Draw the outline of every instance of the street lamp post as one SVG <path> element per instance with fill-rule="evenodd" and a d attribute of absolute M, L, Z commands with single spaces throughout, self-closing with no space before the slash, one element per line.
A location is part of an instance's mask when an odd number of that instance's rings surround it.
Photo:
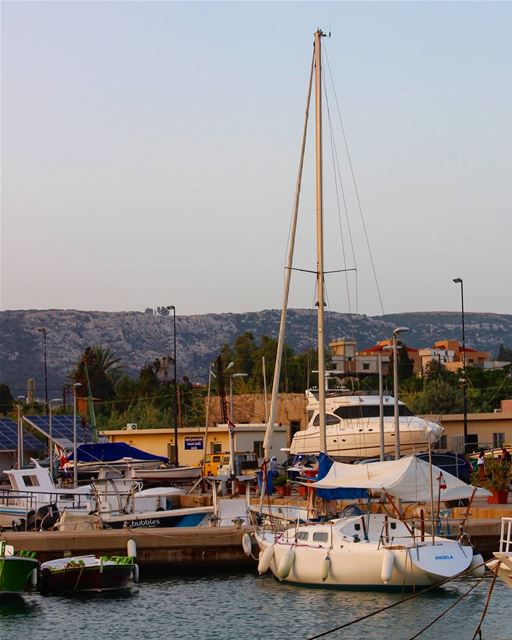
<path fill-rule="evenodd" d="M 230 419 L 233 424 L 234 422 L 234 414 L 233 393 L 233 378 L 240 378 L 249 376 L 247 373 L 235 373 L 230 375 Z M 234 428 L 229 424 L 230 450 L 230 474 L 233 479 L 235 474 L 234 453 Z M 232 485 L 232 490 L 234 493 L 234 482 Z"/>
<path fill-rule="evenodd" d="M 467 390 L 466 367 L 465 329 L 464 299 L 463 279 L 459 277 L 453 279 L 453 283 L 460 284 L 461 298 L 461 317 L 462 339 L 462 350 L 463 352 L 462 367 L 463 379 L 462 377 L 463 395 L 463 433 L 464 453 L 466 453 L 468 432 L 467 415 Z"/>
<path fill-rule="evenodd" d="M 72 385 L 73 389 L 73 466 L 74 488 L 77 488 L 78 484 L 77 449 L 77 391 L 78 387 L 82 386 L 81 383 L 75 383 Z"/>
<path fill-rule="evenodd" d="M 53 426 L 52 424 L 53 420 L 52 407 L 52 403 L 57 402 L 63 403 L 61 398 L 56 398 L 49 400 L 48 409 L 49 431 L 48 430 L 49 438 L 48 444 L 49 456 L 50 475 L 53 481 L 54 480 L 53 459 Z"/>
<path fill-rule="evenodd" d="M 393 337 L 392 341 L 393 349 L 393 383 L 394 389 L 393 393 L 394 397 L 394 419 L 395 441 L 395 458 L 397 461 L 400 457 L 400 440 L 399 417 L 398 383 L 398 368 L 397 345 L 397 336 L 409 330 L 407 327 L 398 327 L 393 330 Z"/>
<path fill-rule="evenodd" d="M 45 401 L 46 413 L 48 414 L 49 410 L 48 391 L 48 387 L 47 364 L 47 345 L 46 328 L 42 327 L 37 330 L 42 333 L 43 339 L 43 348 L 44 370 L 45 396 Z"/>
<path fill-rule="evenodd" d="M 209 367 L 208 379 L 207 402 L 205 414 L 205 430 L 203 454 L 203 471 L 206 464 L 207 444 L 208 433 L 209 425 L 210 401 L 211 387 L 211 381 L 212 375 L 215 379 L 217 376 L 213 373 L 212 368 L 215 364 L 214 362 L 210 362 Z"/>
<path fill-rule="evenodd" d="M 175 442 L 174 461 L 175 466 L 178 467 L 178 401 L 177 378 L 177 359 L 176 326 L 176 310 L 174 305 L 168 305 L 167 309 L 173 311 L 173 346 L 174 390 L 174 409 L 173 413 L 174 421 L 174 438 Z"/>
<path fill-rule="evenodd" d="M 17 468 L 20 469 L 22 468 L 24 455 L 23 446 L 23 437 L 22 414 L 22 401 L 26 400 L 25 396 L 21 395 L 17 397 L 17 445 L 18 443 L 17 452 Z"/>

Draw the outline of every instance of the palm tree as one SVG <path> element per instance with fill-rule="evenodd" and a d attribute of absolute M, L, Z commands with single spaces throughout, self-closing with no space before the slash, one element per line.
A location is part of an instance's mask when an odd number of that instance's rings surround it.
<path fill-rule="evenodd" d="M 83 384 L 79 389 L 79 395 L 86 396 L 88 391 L 88 381 L 90 385 L 91 395 L 104 400 L 112 400 L 116 397 L 115 389 L 123 375 L 123 366 L 119 358 L 115 356 L 110 348 L 104 348 L 98 345 L 88 346 L 81 356 L 80 359 L 70 375 L 70 379 L 75 383 L 77 382 Z"/>

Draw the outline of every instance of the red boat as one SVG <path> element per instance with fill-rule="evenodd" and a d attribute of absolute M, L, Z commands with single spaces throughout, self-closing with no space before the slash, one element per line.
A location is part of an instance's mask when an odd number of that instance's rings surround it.
<path fill-rule="evenodd" d="M 85 555 L 55 559 L 41 564 L 39 589 L 42 595 L 72 595 L 84 593 L 93 593 L 110 592 L 128 588 L 131 579 L 136 580 L 138 573 L 138 568 L 132 556 L 102 556 L 98 558 L 93 555 Z"/>

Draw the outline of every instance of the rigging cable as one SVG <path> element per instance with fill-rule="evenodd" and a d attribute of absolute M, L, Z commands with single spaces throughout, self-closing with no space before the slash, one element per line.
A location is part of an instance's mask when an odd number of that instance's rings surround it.
<path fill-rule="evenodd" d="M 355 293 L 356 299 L 355 313 L 358 313 L 357 264 L 353 240 L 345 192 L 342 179 L 338 154 L 337 151 L 326 85 L 324 76 L 324 90 L 326 107 L 328 119 L 334 179 L 338 217 L 344 264 L 349 312 L 352 316 L 350 292 L 348 277 L 345 242 L 341 217 L 340 198 L 340 191 L 342 200 L 350 243 L 353 261 L 356 274 L 356 289 Z"/>
<path fill-rule="evenodd" d="M 345 284 L 347 291 L 348 312 L 352 315 L 352 307 L 350 297 L 350 290 L 348 278 L 347 263 L 347 256 L 345 248 L 345 238 L 343 234 L 343 226 L 341 222 L 340 191 L 343 202 L 343 207 L 345 211 L 345 218 L 347 222 L 347 227 L 350 239 L 350 243 L 352 250 L 352 257 L 356 270 L 356 278 L 357 276 L 357 267 L 354 249 L 354 245 L 348 216 L 347 203 L 339 166 L 338 156 L 336 152 L 336 142 L 335 142 L 329 106 L 329 99 L 325 90 L 325 103 L 327 111 L 327 119 L 329 123 L 329 137 L 331 145 L 331 154 L 333 166 L 334 186 L 336 193 L 336 205 L 338 212 L 338 221 L 340 232 L 341 245 L 343 256 L 343 265 L 345 273 Z M 356 314 L 358 305 L 357 298 L 357 287 L 356 290 Z"/>
<path fill-rule="evenodd" d="M 360 216 L 368 250 L 377 291 L 382 313 L 384 316 L 384 310 L 381 293 L 372 252 L 367 231 L 363 210 L 355 177 L 355 173 L 353 167 L 349 150 L 348 143 L 341 115 L 341 112 L 332 76 L 331 68 L 327 52 L 327 47 L 325 47 L 325 56 L 330 77 L 339 118 L 342 133 L 353 183 Z"/>

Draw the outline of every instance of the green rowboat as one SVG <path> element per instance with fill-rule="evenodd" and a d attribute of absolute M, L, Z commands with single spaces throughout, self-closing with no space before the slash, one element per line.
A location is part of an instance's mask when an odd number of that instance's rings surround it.
<path fill-rule="evenodd" d="M 13 547 L 2 541 L 0 544 L 0 598 L 8 596 L 18 595 L 22 593 L 26 586 L 34 570 L 38 569 L 39 563 L 35 556 L 35 552 L 21 550 L 15 553 Z"/>

